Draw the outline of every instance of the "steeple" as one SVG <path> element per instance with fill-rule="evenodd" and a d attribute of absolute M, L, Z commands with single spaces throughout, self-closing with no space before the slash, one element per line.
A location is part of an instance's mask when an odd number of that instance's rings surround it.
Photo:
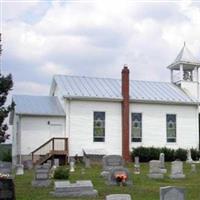
<path fill-rule="evenodd" d="M 193 96 L 197 98 L 199 97 L 199 88 L 198 90 L 199 84 L 199 74 L 200 60 L 194 57 L 190 50 L 187 47 L 185 41 L 184 44 L 181 50 L 172 64 L 171 64 L 166 68 L 170 69 L 171 73 L 171 82 L 179 86 L 183 89 L 188 93 Z"/>

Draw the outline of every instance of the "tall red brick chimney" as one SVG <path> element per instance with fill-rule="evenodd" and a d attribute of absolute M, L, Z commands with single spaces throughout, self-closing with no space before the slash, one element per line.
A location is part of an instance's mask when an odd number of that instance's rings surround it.
<path fill-rule="evenodd" d="M 123 98 L 122 105 L 122 156 L 125 161 L 130 161 L 129 143 L 129 70 L 127 66 L 128 65 L 124 65 L 124 67 L 122 71 L 122 94 Z"/>

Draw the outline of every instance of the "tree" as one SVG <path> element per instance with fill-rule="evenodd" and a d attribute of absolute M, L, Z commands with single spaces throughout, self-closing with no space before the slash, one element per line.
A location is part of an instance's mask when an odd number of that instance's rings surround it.
<path fill-rule="evenodd" d="M 8 76 L 3 76 L 0 71 L 0 143 L 5 142 L 9 137 L 9 136 L 6 132 L 8 129 L 8 125 L 5 123 L 4 122 L 6 118 L 7 118 L 10 111 L 14 109 L 14 102 L 13 102 L 9 105 L 5 105 L 9 91 L 12 90 L 13 85 L 12 76 L 11 74 L 7 75 Z M 2 52 L 1 48 L 1 44 L 0 47 L 0 57 Z M 0 43 L 1 41 L 1 33 L 0 35 Z"/>

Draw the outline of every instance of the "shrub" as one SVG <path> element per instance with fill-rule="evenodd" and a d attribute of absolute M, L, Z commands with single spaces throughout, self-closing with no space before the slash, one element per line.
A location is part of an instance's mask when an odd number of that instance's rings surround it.
<path fill-rule="evenodd" d="M 191 151 L 191 155 L 192 159 L 196 161 L 199 160 L 200 156 L 200 152 L 196 149 L 192 148 Z"/>
<path fill-rule="evenodd" d="M 8 151 L 4 151 L 2 157 L 2 161 L 8 162 L 12 162 L 12 157 L 11 150 L 6 150 Z"/>
<path fill-rule="evenodd" d="M 63 181 L 63 179 L 67 180 L 69 177 L 69 169 L 63 166 L 59 166 L 61 167 L 57 167 L 54 173 L 54 179 L 62 179 Z"/>
<path fill-rule="evenodd" d="M 180 148 L 176 150 L 175 153 L 175 159 L 178 159 L 182 161 L 186 161 L 187 157 L 187 150 Z"/>
<path fill-rule="evenodd" d="M 164 153 L 165 155 L 165 161 L 170 162 L 175 160 L 176 159 L 180 159 L 178 160 L 185 161 L 187 158 L 187 150 L 183 149 L 180 148 L 176 150 L 164 147 L 163 148 L 147 147 L 139 147 L 137 148 L 133 148 L 132 153 L 132 159 L 134 162 L 134 157 L 137 156 L 139 157 L 141 162 L 148 162 L 151 160 L 158 160 L 159 158 L 160 153 Z M 195 157 L 196 159 L 199 158 L 200 155 L 198 151 L 193 149 L 191 152 L 193 156 L 192 158 Z"/>

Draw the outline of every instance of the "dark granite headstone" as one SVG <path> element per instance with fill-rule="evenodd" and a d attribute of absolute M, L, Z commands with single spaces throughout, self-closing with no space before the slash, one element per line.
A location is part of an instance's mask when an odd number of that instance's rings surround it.
<path fill-rule="evenodd" d="M 0 200 L 13 200 L 17 199 L 15 197 L 15 186 L 12 178 L 0 178 Z"/>

